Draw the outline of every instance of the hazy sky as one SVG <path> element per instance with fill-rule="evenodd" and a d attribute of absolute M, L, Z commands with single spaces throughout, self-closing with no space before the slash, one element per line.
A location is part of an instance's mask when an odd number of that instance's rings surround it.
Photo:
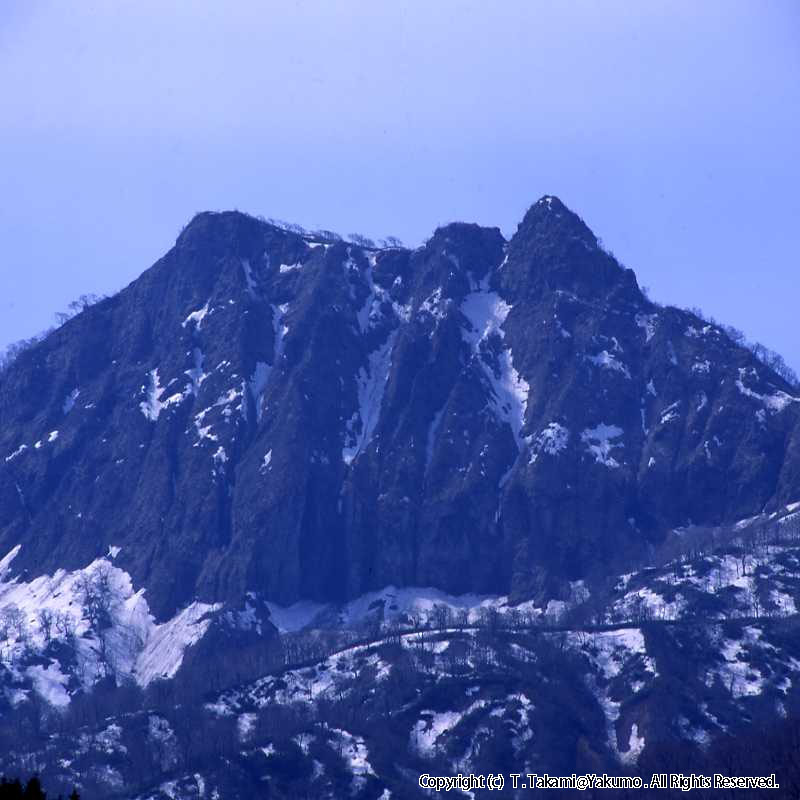
<path fill-rule="evenodd" d="M 183 223 L 197 210 L 233 208 L 348 233 L 398 236 L 415 246 L 440 223 L 458 219 L 499 226 L 510 236 L 528 206 L 544 193 L 556 194 L 582 217 L 659 301 L 700 307 L 781 352 L 800 370 L 800 338 L 796 331 L 800 237 L 800 2 L 792 0 L 653 2 L 488 2 L 339 0 L 267 2 L 185 0 L 1 0 L 0 25 L 0 346 L 49 326 L 53 314 L 82 292 L 115 292 L 169 249 Z"/>

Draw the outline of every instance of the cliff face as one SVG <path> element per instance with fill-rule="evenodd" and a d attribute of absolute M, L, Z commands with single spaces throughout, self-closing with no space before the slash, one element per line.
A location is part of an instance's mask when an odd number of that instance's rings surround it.
<path fill-rule="evenodd" d="M 171 251 L 120 294 L 89 308 L 22 355 L 0 377 L 0 552 L 22 545 L 10 568 L 32 575 L 80 566 L 118 546 L 116 562 L 144 587 L 156 612 L 166 614 L 195 597 L 209 601 L 241 598 L 247 590 L 284 604 L 300 599 L 341 600 L 390 584 L 433 586 L 452 592 L 510 592 L 518 598 L 554 595 L 565 582 L 628 563 L 677 525 L 731 521 L 793 501 L 800 492 L 800 402 L 790 386 L 717 328 L 681 310 L 656 306 L 641 294 L 634 276 L 600 248 L 592 232 L 556 198 L 544 197 L 531 208 L 509 243 L 494 229 L 459 223 L 440 228 L 423 248 L 378 250 L 313 241 L 238 213 L 201 214 L 184 230 Z"/>

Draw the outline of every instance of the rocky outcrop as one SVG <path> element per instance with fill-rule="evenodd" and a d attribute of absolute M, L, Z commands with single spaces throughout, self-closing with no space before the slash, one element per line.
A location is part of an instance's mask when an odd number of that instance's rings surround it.
<path fill-rule="evenodd" d="M 92 306 L 20 356 L 0 377 L 0 551 L 23 545 L 10 567 L 30 575 L 78 567 L 118 546 L 116 562 L 147 590 L 150 604 L 162 617 L 193 600 L 239 600 L 247 590 L 284 604 L 301 599 L 340 601 L 389 584 L 434 586 L 450 592 L 511 592 L 517 598 L 556 596 L 565 582 L 630 563 L 677 525 L 732 521 L 800 497 L 800 394 L 717 327 L 681 310 L 656 306 L 640 292 L 634 275 L 603 250 L 585 224 L 554 197 L 544 197 L 532 207 L 508 243 L 497 230 L 459 223 L 440 228 L 419 250 L 374 249 L 298 235 L 238 213 L 200 214 L 186 227 L 169 253 L 118 295 Z"/>

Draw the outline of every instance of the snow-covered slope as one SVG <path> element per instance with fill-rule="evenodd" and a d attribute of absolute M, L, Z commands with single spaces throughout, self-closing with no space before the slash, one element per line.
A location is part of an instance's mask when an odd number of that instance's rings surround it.
<path fill-rule="evenodd" d="M 0 561 L 0 623 L 3 641 L 3 660 L 6 670 L 2 690 L 13 704 L 19 703 L 26 694 L 28 685 L 52 705 L 62 707 L 70 703 L 70 696 L 80 691 L 89 691 L 97 681 L 110 675 L 118 681 L 131 678 L 144 688 L 154 680 L 173 678 L 180 667 L 185 649 L 200 640 L 208 628 L 210 616 L 219 606 L 195 602 L 161 624 L 157 624 L 149 610 L 144 589 L 134 590 L 130 575 L 114 565 L 113 556 L 97 559 L 82 569 L 69 572 L 62 570 L 26 581 L 19 576 L 8 578 L 9 567 L 22 548 L 17 546 Z"/>

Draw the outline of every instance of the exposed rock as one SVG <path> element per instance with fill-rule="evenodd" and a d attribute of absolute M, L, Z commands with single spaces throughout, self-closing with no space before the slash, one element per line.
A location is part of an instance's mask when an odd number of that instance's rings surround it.
<path fill-rule="evenodd" d="M 628 564 L 677 525 L 731 521 L 795 500 L 800 482 L 800 401 L 791 387 L 718 328 L 684 311 L 656 306 L 642 295 L 633 276 L 602 249 L 586 225 L 554 197 L 544 197 L 530 209 L 509 243 L 497 230 L 459 223 L 442 228 L 419 250 L 372 250 L 342 242 L 318 242 L 235 212 L 199 214 L 181 234 L 173 249 L 120 294 L 87 309 L 20 356 L 0 377 L 0 552 L 23 545 L 9 568 L 34 575 L 79 568 L 119 546 L 116 563 L 131 575 L 161 619 L 193 602 L 241 601 L 249 590 L 275 602 L 346 600 L 390 584 L 436 587 L 448 592 L 511 592 L 516 599 L 555 596 L 568 581 Z"/>

